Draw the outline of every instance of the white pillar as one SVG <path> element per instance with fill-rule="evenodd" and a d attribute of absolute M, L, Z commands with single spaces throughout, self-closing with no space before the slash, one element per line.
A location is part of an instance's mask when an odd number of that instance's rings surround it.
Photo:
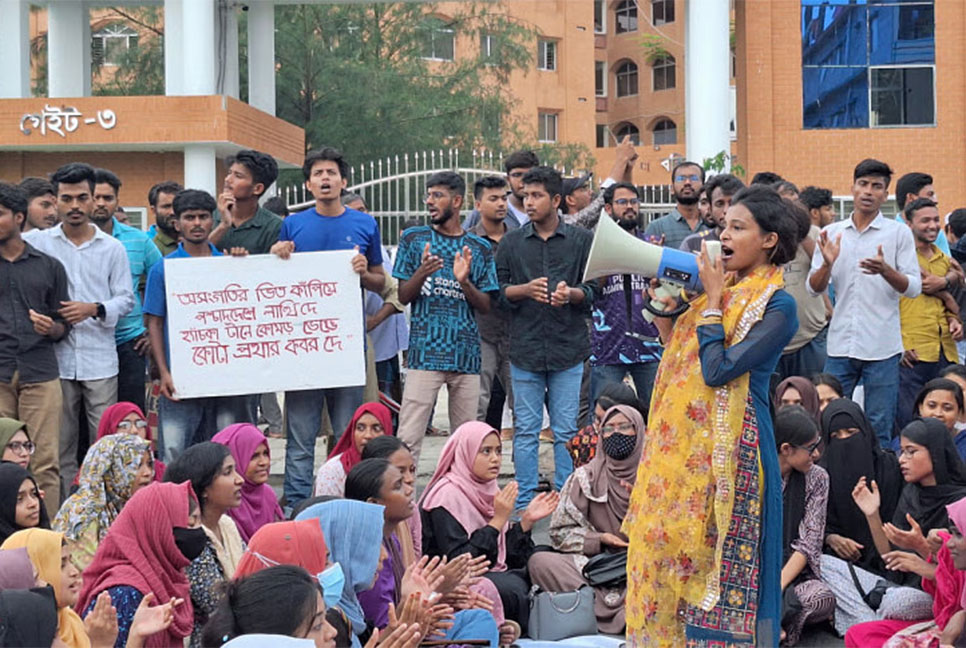
<path fill-rule="evenodd" d="M 205 190 L 213 195 L 217 195 L 216 168 L 216 152 L 213 145 L 205 144 L 186 144 L 184 152 L 184 186 L 188 188 Z"/>
<path fill-rule="evenodd" d="M 215 65 L 215 0 L 191 0 L 182 4 L 182 31 L 183 81 L 182 93 L 186 95 L 209 95 L 216 94 Z"/>
<path fill-rule="evenodd" d="M 223 29 L 224 54 L 222 57 L 216 49 L 215 58 L 216 82 L 218 78 L 219 61 L 224 61 L 221 83 L 216 85 L 217 93 L 239 98 L 239 62 L 238 39 L 238 18 L 237 9 L 233 6 L 218 5 L 218 18 L 216 25 L 219 30 Z M 221 41 L 216 38 L 216 48 L 220 46 Z"/>
<path fill-rule="evenodd" d="M 0 76 L 0 98 L 27 98 L 31 97 L 30 73 L 29 7 L 24 0 L 7 0 L 0 3 L 0 25 L 4 25 L 4 37 L 0 39 L 0 61 L 4 61 L 4 72 Z"/>
<path fill-rule="evenodd" d="M 165 95 L 176 96 L 184 94 L 184 78 L 183 35 L 182 31 L 183 17 L 183 0 L 164 0 L 164 31 Z"/>
<path fill-rule="evenodd" d="M 273 2 L 256 2 L 250 4 L 248 15 L 248 103 L 252 106 L 275 116 L 276 104 L 275 71 L 275 6 Z"/>
<path fill-rule="evenodd" d="M 85 3 L 66 0 L 52 0 L 48 6 L 48 96 L 52 98 L 89 96 L 91 83 L 91 50 L 89 16 L 88 8 Z"/>
<path fill-rule="evenodd" d="M 723 151 L 730 154 L 729 122 L 730 118 L 730 44 L 729 39 L 730 23 L 729 0 L 688 0 L 686 8 L 685 59 L 685 125 L 687 158 L 700 164 L 703 159 L 712 157 Z"/>

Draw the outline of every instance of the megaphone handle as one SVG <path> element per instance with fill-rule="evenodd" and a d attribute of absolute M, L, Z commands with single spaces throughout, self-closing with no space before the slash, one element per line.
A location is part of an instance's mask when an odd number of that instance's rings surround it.
<path fill-rule="evenodd" d="M 665 303 L 657 299 L 649 301 L 645 300 L 644 305 L 645 310 L 653 316 L 648 318 L 646 312 L 645 317 L 649 321 L 653 321 L 654 316 L 663 317 L 676 317 L 685 311 L 690 305 L 686 302 L 682 302 L 678 307 L 671 309 L 665 309 Z M 675 286 L 671 283 L 662 281 L 655 290 L 655 293 L 658 298 L 673 297 L 676 293 L 673 289 Z"/>

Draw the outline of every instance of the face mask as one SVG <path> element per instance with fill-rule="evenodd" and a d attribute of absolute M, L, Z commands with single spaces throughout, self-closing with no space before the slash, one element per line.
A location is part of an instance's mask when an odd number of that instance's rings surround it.
<path fill-rule="evenodd" d="M 606 455 L 611 458 L 617 460 L 621 460 L 629 457 L 636 447 L 637 439 L 636 435 L 626 435 L 614 432 L 611 436 L 603 438 L 603 449 Z"/>
<path fill-rule="evenodd" d="M 180 552 L 190 561 L 196 559 L 203 551 L 207 543 L 207 536 L 201 527 L 192 529 L 175 527 L 173 531 L 176 544 Z"/>
<path fill-rule="evenodd" d="M 345 582 L 345 577 L 340 563 L 335 563 L 318 574 L 318 580 L 323 590 L 323 599 L 327 608 L 336 606 L 339 602 L 341 598 Z"/>

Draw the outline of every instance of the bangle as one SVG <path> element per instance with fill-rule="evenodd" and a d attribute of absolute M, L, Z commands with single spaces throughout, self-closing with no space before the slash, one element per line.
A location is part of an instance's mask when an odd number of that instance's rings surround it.
<path fill-rule="evenodd" d="M 722 318 L 722 311 L 719 309 L 715 309 L 709 308 L 702 311 L 701 316 L 703 318 Z"/>

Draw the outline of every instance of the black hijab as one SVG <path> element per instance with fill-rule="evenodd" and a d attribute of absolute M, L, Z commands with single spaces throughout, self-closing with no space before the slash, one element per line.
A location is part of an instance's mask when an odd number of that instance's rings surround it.
<path fill-rule="evenodd" d="M 881 448 L 869 422 L 859 405 L 849 399 L 841 398 L 830 402 L 822 414 L 823 455 L 819 463 L 829 474 L 829 491 L 826 526 L 826 534 L 834 533 L 855 541 L 864 546 L 858 564 L 872 571 L 881 572 L 884 568 L 876 551 L 866 518 L 852 498 L 852 492 L 859 479 L 864 477 L 869 482 L 875 479 L 880 495 L 880 514 L 883 520 L 891 520 L 894 514 L 903 488 L 903 481 L 895 455 Z M 832 431 L 854 427 L 860 431 L 847 439 L 832 439 Z"/>
<path fill-rule="evenodd" d="M 908 512 L 920 526 L 925 536 L 933 528 L 946 529 L 949 523 L 946 506 L 966 496 L 966 472 L 950 433 L 941 421 L 931 418 L 922 418 L 912 422 L 901 431 L 900 436 L 912 442 L 926 447 L 931 457 L 936 486 L 923 486 L 917 483 L 906 484 L 893 518 L 893 524 L 902 529 L 909 529 L 910 525 L 905 517 Z"/>
<path fill-rule="evenodd" d="M 25 480 L 30 479 L 36 488 L 36 482 L 27 470 L 17 464 L 9 462 L 0 462 L 0 544 L 15 532 L 24 528 L 16 525 L 16 511 L 18 491 Z M 40 517 L 39 528 L 50 529 L 49 518 L 43 501 L 40 501 Z"/>
<path fill-rule="evenodd" d="M 6 590 L 0 593 L 0 646 L 23 647 L 50 646 L 55 638 L 58 627 L 57 607 L 53 590 L 50 586 L 31 590 Z"/>

